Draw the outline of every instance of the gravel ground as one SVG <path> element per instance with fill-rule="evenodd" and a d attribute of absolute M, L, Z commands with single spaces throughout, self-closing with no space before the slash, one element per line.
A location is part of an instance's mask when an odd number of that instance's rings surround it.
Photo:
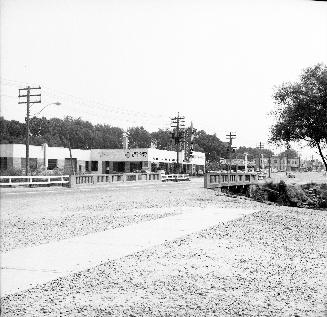
<path fill-rule="evenodd" d="M 208 229 L 118 260 L 107 263 L 80 273 L 68 276 L 18 294 L 2 298 L 2 316 L 194 316 L 327 316 L 327 212 L 323 210 L 315 210 L 280 207 L 258 203 L 239 198 L 235 199 L 223 196 L 216 196 L 213 191 L 206 191 L 195 197 L 195 192 L 189 191 L 195 199 L 192 203 L 204 206 L 215 204 L 220 207 L 229 206 L 247 208 L 257 208 L 259 212 Z M 167 202 L 163 198 L 162 205 Z"/>
<path fill-rule="evenodd" d="M 215 192 L 201 188 L 187 187 L 177 192 L 160 187 L 133 191 L 115 191 L 84 193 L 79 192 L 67 199 L 59 198 L 55 195 L 47 195 L 36 198 L 32 196 L 19 199 L 6 198 L 1 201 L 1 234 L 0 251 L 4 252 L 19 248 L 41 244 L 68 238 L 111 229 L 138 222 L 156 219 L 167 216 L 179 214 L 181 207 L 192 207 L 216 204 L 220 207 L 241 207 L 253 204 L 244 200 L 241 205 L 238 201 L 223 198 L 217 199 Z"/>

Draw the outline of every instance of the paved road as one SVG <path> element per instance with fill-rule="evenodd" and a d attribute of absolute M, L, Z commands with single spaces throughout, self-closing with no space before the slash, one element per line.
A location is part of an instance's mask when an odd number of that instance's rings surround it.
<path fill-rule="evenodd" d="M 203 180 L 196 179 L 189 182 L 170 183 L 127 183 L 75 188 L 73 189 L 57 187 L 45 188 L 16 188 L 2 190 L 0 202 L 1 216 L 1 252 L 30 245 L 34 245 L 54 240 L 59 240 L 74 236 L 81 235 L 127 225 L 133 223 L 168 216 L 161 208 L 166 207 L 177 207 L 172 212 L 175 214 L 179 212 L 177 208 L 181 206 L 198 206 L 209 193 L 203 186 Z M 139 212 L 139 208 L 147 208 L 147 212 L 143 214 Z"/>
<path fill-rule="evenodd" d="M 0 195 L 1 199 L 19 199 L 21 200 L 26 198 L 31 199 L 37 199 L 45 197 L 50 198 L 49 195 L 55 195 L 57 200 L 61 198 L 61 196 L 66 198 L 64 199 L 69 199 L 70 196 L 74 196 L 74 200 L 79 196 L 85 197 L 85 195 L 92 196 L 101 193 L 122 192 L 120 193 L 132 192 L 157 191 L 183 190 L 189 188 L 203 188 L 203 178 L 194 178 L 190 181 L 178 182 L 161 182 L 163 183 L 155 182 L 143 183 L 139 182 L 131 183 L 118 183 L 105 185 L 91 186 L 82 186 L 74 188 L 58 187 L 49 187 L 29 188 L 25 187 L 9 188 L 4 188 L 0 190 Z"/>
<path fill-rule="evenodd" d="M 96 266 L 111 260 L 117 259 L 178 238 L 197 231 L 210 227 L 224 221 L 240 218 L 255 211 L 227 208 L 222 209 L 216 208 L 201 208 L 188 208 L 188 212 L 172 216 L 96 233 L 67 239 L 37 246 L 22 248 L 1 254 L 1 297 L 26 290 L 37 285 L 45 283 L 63 276 L 82 271 Z"/>

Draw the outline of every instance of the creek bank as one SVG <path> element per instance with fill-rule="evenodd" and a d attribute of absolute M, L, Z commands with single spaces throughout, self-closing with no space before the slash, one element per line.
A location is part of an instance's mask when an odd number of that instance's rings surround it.
<path fill-rule="evenodd" d="M 301 207 L 319 209 L 327 209 L 327 183 L 322 184 L 310 183 L 302 185 L 286 184 L 283 180 L 278 183 L 268 182 L 261 184 L 256 184 L 252 185 L 247 188 L 240 188 L 242 187 L 235 188 L 231 187 L 227 190 L 223 191 L 229 196 L 236 196 L 238 195 L 245 196 L 259 202 L 268 203 L 273 203 L 280 205 L 294 207 Z"/>

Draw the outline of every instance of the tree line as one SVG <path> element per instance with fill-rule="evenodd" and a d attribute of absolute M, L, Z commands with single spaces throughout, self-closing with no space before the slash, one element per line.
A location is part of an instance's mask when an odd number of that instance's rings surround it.
<path fill-rule="evenodd" d="M 67 117 L 63 119 L 55 118 L 48 119 L 44 117 L 41 118 L 35 117 L 30 118 L 30 145 L 41 145 L 45 143 L 52 147 L 67 147 L 83 149 L 117 149 L 122 148 L 122 141 L 124 130 L 120 128 L 105 124 L 93 124 L 80 118 Z M 163 150 L 175 150 L 175 145 L 172 143 L 171 130 L 167 129 L 159 129 L 154 132 L 148 132 L 143 126 L 129 128 L 126 132 L 128 136 L 130 148 L 149 148 L 151 144 L 155 144 L 156 148 Z M 229 158 L 229 148 L 228 143 L 222 141 L 214 134 L 208 134 L 203 130 L 195 131 L 194 140 L 194 151 L 198 151 L 206 153 L 206 162 L 219 162 L 220 158 Z M 7 120 L 0 116 L 1 143 L 25 143 L 26 131 L 26 124 L 15 120 Z M 243 146 L 235 150 L 232 154 L 232 158 L 244 158 L 244 153 L 248 153 L 248 158 L 251 160 L 258 157 L 262 153 L 266 157 L 274 155 L 273 152 L 267 149 L 260 150 L 256 148 L 246 147 Z M 292 153 L 291 156 L 296 156 L 296 153 Z"/>

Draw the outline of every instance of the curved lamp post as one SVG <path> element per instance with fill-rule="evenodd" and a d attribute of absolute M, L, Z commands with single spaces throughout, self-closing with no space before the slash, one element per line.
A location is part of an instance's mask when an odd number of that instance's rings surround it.
<path fill-rule="evenodd" d="M 30 118 L 29 114 L 29 110 L 26 119 L 27 130 L 26 145 L 26 176 L 30 175 L 29 174 L 30 167 L 29 164 L 30 163 L 29 156 L 29 138 L 30 134 L 29 123 Z M 48 104 L 45 106 L 39 111 L 33 115 L 31 116 L 35 116 L 39 114 L 47 107 L 51 105 L 61 105 L 61 103 L 59 102 L 54 102 L 49 104 Z"/>
<path fill-rule="evenodd" d="M 54 102 L 49 104 L 48 104 L 45 106 L 39 111 L 32 116 L 35 116 L 39 114 L 46 108 L 51 105 L 57 105 L 58 106 L 62 104 L 59 102 Z"/>

